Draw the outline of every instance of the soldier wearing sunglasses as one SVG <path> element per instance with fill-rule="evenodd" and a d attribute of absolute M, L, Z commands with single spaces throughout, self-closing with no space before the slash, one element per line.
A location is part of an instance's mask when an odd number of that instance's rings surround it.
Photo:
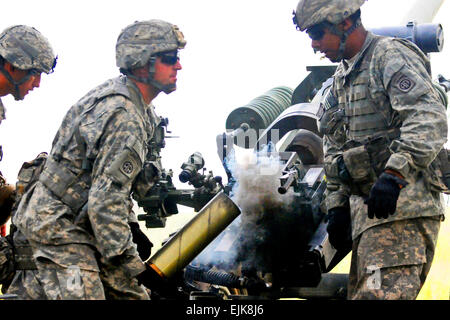
<path fill-rule="evenodd" d="M 361 22 L 360 9 L 365 0 L 300 0 L 294 15 L 294 22 L 299 30 L 306 31 L 312 40 L 313 50 L 322 52 L 331 62 L 339 62 L 332 85 L 319 109 L 319 127 L 324 139 L 324 166 L 327 176 L 326 202 L 328 213 L 328 231 L 330 243 L 338 250 L 353 250 L 348 289 L 348 299 L 416 299 L 430 269 L 435 249 L 440 223 L 444 213 L 442 192 L 447 189 L 440 179 L 438 155 L 447 139 L 447 127 L 446 106 L 432 82 L 430 65 L 427 56 L 416 46 L 407 40 L 376 36 L 365 29 Z"/>
<path fill-rule="evenodd" d="M 150 256 L 151 243 L 140 229 L 132 209 L 131 193 L 148 190 L 157 178 L 157 169 L 146 166 L 147 155 L 152 153 L 150 142 L 159 120 L 155 114 L 152 101 L 161 92 L 168 94 L 176 89 L 177 73 L 181 68 L 177 50 L 184 48 L 186 41 L 177 26 L 161 20 L 150 20 L 133 23 L 122 30 L 116 42 L 116 63 L 123 75 L 109 80 L 90 91 L 68 111 L 54 139 L 52 148 L 36 186 L 23 197 L 13 221 L 31 244 L 44 291 L 48 299 L 149 299 L 148 293 L 142 284 L 149 286 L 146 265 L 143 261 Z"/>

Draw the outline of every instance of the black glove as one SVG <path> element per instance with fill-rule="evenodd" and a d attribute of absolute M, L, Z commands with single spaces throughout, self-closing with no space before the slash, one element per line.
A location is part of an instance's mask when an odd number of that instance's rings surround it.
<path fill-rule="evenodd" d="M 138 223 L 134 222 L 130 222 L 129 225 L 131 230 L 133 241 L 137 246 L 137 250 L 141 259 L 144 261 L 148 259 L 150 257 L 151 253 L 151 249 L 153 246 L 152 242 L 148 239 L 146 235 L 141 231 Z"/>
<path fill-rule="evenodd" d="M 337 207 L 329 210 L 327 215 L 328 219 L 327 231 L 329 235 L 329 240 L 331 244 L 334 248 L 338 250 L 351 249 L 352 245 L 351 228 L 351 222 L 350 209 L 341 207 Z"/>
<path fill-rule="evenodd" d="M 368 216 L 371 220 L 375 216 L 379 219 L 388 218 L 389 214 L 392 215 L 396 212 L 396 206 L 399 195 L 401 189 L 408 184 L 406 181 L 392 174 L 385 172 L 383 172 L 372 187 L 369 196 L 365 201 L 368 206 Z"/>

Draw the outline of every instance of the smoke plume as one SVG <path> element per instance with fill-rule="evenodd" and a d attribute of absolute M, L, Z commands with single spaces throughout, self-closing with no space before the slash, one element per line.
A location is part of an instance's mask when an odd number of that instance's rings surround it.
<path fill-rule="evenodd" d="M 274 234 L 274 226 L 279 227 L 284 215 L 289 219 L 288 213 L 294 199 L 294 194 L 291 189 L 285 194 L 280 194 L 278 190 L 283 168 L 283 164 L 275 153 L 269 153 L 266 148 L 259 152 L 238 154 L 230 153 L 227 158 L 227 165 L 235 181 L 230 197 L 241 208 L 241 215 L 198 257 L 197 262 L 202 264 L 213 265 L 219 268 L 228 269 L 241 265 L 241 270 L 263 270 L 271 264 L 269 251 L 275 250 L 270 244 Z"/>

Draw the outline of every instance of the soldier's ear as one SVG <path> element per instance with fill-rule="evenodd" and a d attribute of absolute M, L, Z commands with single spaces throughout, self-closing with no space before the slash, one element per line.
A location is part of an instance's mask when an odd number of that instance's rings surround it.
<path fill-rule="evenodd" d="M 347 31 L 349 29 L 353 26 L 353 22 L 351 18 L 347 18 L 339 24 L 339 27 L 342 28 L 343 31 Z"/>
<path fill-rule="evenodd" d="M 145 78 L 147 77 L 149 72 L 149 69 L 148 62 L 145 66 L 133 69 L 131 71 L 132 74 L 138 77 Z"/>
<path fill-rule="evenodd" d="M 10 73 L 11 73 L 17 70 L 17 68 L 15 68 L 12 64 L 11 65 L 8 61 L 4 60 L 4 69 L 8 71 Z"/>

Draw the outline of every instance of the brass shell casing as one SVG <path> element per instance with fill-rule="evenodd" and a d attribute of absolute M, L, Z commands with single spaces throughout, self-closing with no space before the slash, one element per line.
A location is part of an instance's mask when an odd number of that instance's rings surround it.
<path fill-rule="evenodd" d="M 241 212 L 237 205 L 224 193 L 220 192 L 203 207 L 196 216 L 187 223 L 184 227 L 168 240 L 166 244 L 151 257 L 148 262 L 151 267 L 161 276 L 169 278 L 185 267 L 210 243 L 237 217 Z"/>

